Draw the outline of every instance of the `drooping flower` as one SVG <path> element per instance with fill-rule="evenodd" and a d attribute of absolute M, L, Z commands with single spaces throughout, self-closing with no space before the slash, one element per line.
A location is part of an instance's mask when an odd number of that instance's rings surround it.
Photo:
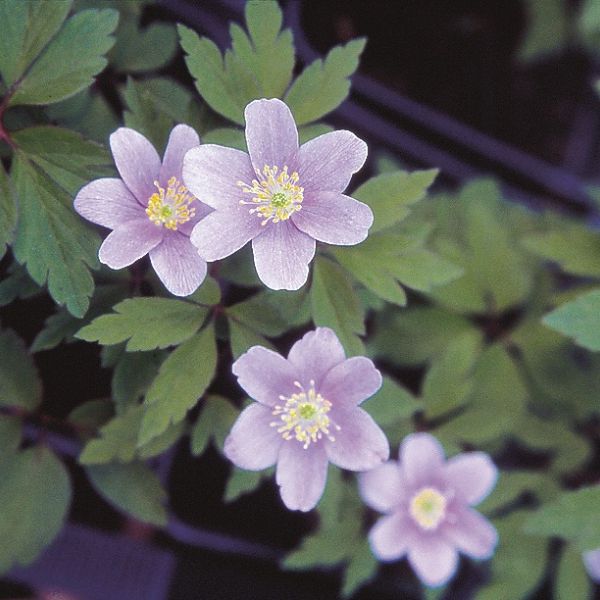
<path fill-rule="evenodd" d="M 377 391 L 381 385 L 381 375 L 370 360 L 364 357 L 347 358 L 335 332 L 327 328 L 317 328 L 295 343 L 286 358 L 261 346 L 253 346 L 235 362 L 232 369 L 241 387 L 256 401 L 241 413 L 225 442 L 225 454 L 238 467 L 249 470 L 262 470 L 277 463 L 276 478 L 284 504 L 290 509 L 305 511 L 312 509 L 320 499 L 326 482 L 328 462 L 352 471 L 371 469 L 389 457 L 389 446 L 384 433 L 368 414 L 357 405 Z"/>
<path fill-rule="evenodd" d="M 300 288 L 308 279 L 308 265 L 315 255 L 315 240 L 338 245 L 353 245 L 365 240 L 374 215 L 368 206 L 343 194 L 353 174 L 361 168 L 367 157 L 367 145 L 349 131 L 337 131 L 324 134 L 299 147 L 297 129 L 290 110 L 281 100 L 264 99 L 251 102 L 245 109 L 247 147 L 249 154 L 238 150 L 209 144 L 191 150 L 185 157 L 183 175 L 185 183 L 192 192 L 216 211 L 197 225 L 190 236 L 200 255 L 209 262 L 229 256 L 251 240 L 258 277 L 270 288 L 293 290 Z"/>
<path fill-rule="evenodd" d="M 482 452 L 473 452 L 460 454 L 446 461 L 442 447 L 434 437 L 425 433 L 407 435 L 401 446 L 399 462 L 389 461 L 360 476 L 360 493 L 366 504 L 387 515 L 378 521 L 368 534 L 373 553 L 380 561 L 393 561 L 408 555 L 409 562 L 421 580 L 428 586 L 439 586 L 447 582 L 456 571 L 459 551 L 479 560 L 492 557 L 498 540 L 496 529 L 472 507 L 482 501 L 490 492 L 497 480 L 497 469 L 488 455 Z"/>
<path fill-rule="evenodd" d="M 120 269 L 130 265 L 149 253 L 152 266 L 167 289 L 176 296 L 190 295 L 204 280 L 207 270 L 206 262 L 197 253 L 189 238 L 194 225 L 211 210 L 191 194 L 182 182 L 182 164 L 185 153 L 200 143 L 198 136 L 192 128 L 186 125 L 177 125 L 171 132 L 162 163 L 154 147 L 144 136 L 130 128 L 120 128 L 110 136 L 110 144 L 114 160 L 121 178 L 104 178 L 93 181 L 79 191 L 74 202 L 74 209 L 88 220 L 113 230 L 104 241 L 99 252 L 99 260 L 113 269 Z"/>
<path fill-rule="evenodd" d="M 600 548 L 595 550 L 589 551 L 583 553 L 583 561 L 586 569 L 591 579 L 596 583 L 600 583 Z"/>

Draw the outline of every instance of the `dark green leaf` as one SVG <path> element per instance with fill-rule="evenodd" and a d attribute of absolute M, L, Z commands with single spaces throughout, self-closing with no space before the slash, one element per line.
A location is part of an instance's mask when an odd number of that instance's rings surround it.
<path fill-rule="evenodd" d="M 342 598 L 349 598 L 362 586 L 371 580 L 376 574 L 378 567 L 378 563 L 372 552 L 368 541 L 364 539 L 353 548 L 354 553 L 351 559 L 346 566 L 342 590 Z"/>
<path fill-rule="evenodd" d="M 251 347 L 257 345 L 275 350 L 274 346 L 265 338 L 245 325 L 233 319 L 228 320 L 231 349 L 234 360 L 238 358 Z"/>
<path fill-rule="evenodd" d="M 11 183 L 3 167 L 0 163 L 0 260 L 4 255 L 8 245 L 12 242 L 17 222 L 17 209 Z"/>
<path fill-rule="evenodd" d="M 416 410 L 423 407 L 416 399 L 411 392 L 387 376 L 384 376 L 382 386 L 378 392 L 371 398 L 366 400 L 362 406 L 373 418 L 380 426 L 391 426 L 396 424 L 401 420 L 410 418 Z"/>
<path fill-rule="evenodd" d="M 191 450 L 193 455 L 199 455 L 203 453 L 212 438 L 217 446 L 222 452 L 225 439 L 238 416 L 239 412 L 229 401 L 220 396 L 213 396 L 211 395 L 206 397 L 202 410 L 196 422 L 191 435 Z"/>
<path fill-rule="evenodd" d="M 264 472 L 250 471 L 234 468 L 229 476 L 225 490 L 224 497 L 225 502 L 232 502 L 244 495 L 255 491 L 260 485 L 267 475 Z"/>
<path fill-rule="evenodd" d="M 119 407 L 127 406 L 139 400 L 145 393 L 157 374 L 160 366 L 165 357 L 165 352 L 153 351 L 155 352 L 125 352 L 115 367 L 111 384 L 112 396 Z"/>
<path fill-rule="evenodd" d="M 0 415 L 0 456 L 3 457 L 16 451 L 21 443 L 22 433 L 22 420 L 18 417 L 4 415 Z"/>

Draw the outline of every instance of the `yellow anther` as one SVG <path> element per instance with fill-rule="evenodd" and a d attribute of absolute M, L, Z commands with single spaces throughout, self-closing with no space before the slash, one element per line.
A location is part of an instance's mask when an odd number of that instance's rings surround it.
<path fill-rule="evenodd" d="M 420 490 L 412 499 L 410 503 L 410 513 L 413 518 L 422 529 L 431 530 L 436 529 L 446 515 L 447 498 L 436 489 L 427 487 Z"/>
<path fill-rule="evenodd" d="M 195 208 L 189 205 L 196 199 L 188 193 L 186 186 L 182 185 L 176 177 L 171 177 L 168 182 L 166 191 L 157 181 L 153 181 L 158 191 L 149 198 L 147 207 L 145 211 L 151 221 L 158 226 L 164 226 L 169 229 L 176 230 L 178 226 L 190 220 L 195 214 Z"/>

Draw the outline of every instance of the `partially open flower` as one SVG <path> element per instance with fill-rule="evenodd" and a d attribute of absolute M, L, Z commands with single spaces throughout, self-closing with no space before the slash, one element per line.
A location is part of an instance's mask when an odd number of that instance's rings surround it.
<path fill-rule="evenodd" d="M 384 433 L 368 414 L 357 405 L 375 393 L 381 385 L 381 375 L 370 360 L 364 357 L 346 358 L 338 338 L 330 328 L 317 328 L 295 343 L 286 358 L 261 346 L 253 346 L 233 364 L 233 372 L 242 388 L 256 401 L 242 412 L 225 442 L 225 454 L 236 466 L 250 470 L 260 470 L 277 463 L 276 477 L 284 504 L 292 510 L 308 511 L 316 505 L 325 489 L 328 461 L 344 469 L 360 471 L 372 468 L 388 458 L 389 446 Z"/>
<path fill-rule="evenodd" d="M 99 260 L 113 269 L 120 269 L 130 265 L 149 253 L 153 268 L 167 289 L 176 296 L 190 295 L 204 280 L 207 270 L 206 262 L 199 257 L 189 238 L 191 231 L 198 221 L 211 210 L 188 192 L 182 181 L 182 164 L 185 153 L 200 143 L 197 133 L 187 125 L 177 125 L 171 132 L 162 163 L 154 147 L 144 136 L 132 129 L 120 128 L 110 136 L 111 150 L 121 178 L 106 178 L 95 180 L 81 189 L 74 201 L 75 210 L 88 220 L 113 230 L 104 241 L 99 252 Z"/>
<path fill-rule="evenodd" d="M 191 238 L 204 260 L 214 261 L 231 255 L 251 240 L 258 277 L 270 288 L 293 290 L 300 288 L 307 281 L 309 264 L 315 255 L 316 240 L 337 245 L 353 245 L 365 240 L 374 215 L 368 206 L 343 194 L 353 174 L 361 168 L 367 157 L 367 145 L 349 131 L 337 131 L 324 134 L 299 147 L 297 129 L 289 108 L 281 101 L 273 98 L 252 101 L 245 109 L 247 143 L 249 155 L 236 149 L 207 144 L 192 150 L 185 156 L 183 174 L 185 183 L 196 196 L 216 210 L 194 228 Z"/>
<path fill-rule="evenodd" d="M 453 576 L 457 568 L 459 551 L 477 559 L 486 559 L 492 556 L 498 540 L 497 531 L 487 520 L 470 507 L 484 500 L 497 481 L 497 469 L 487 454 L 480 452 L 460 454 L 446 461 L 442 447 L 434 437 L 424 432 L 407 436 L 402 443 L 399 462 L 390 461 L 360 476 L 360 490 L 363 500 L 371 507 L 388 515 L 379 520 L 370 531 L 369 538 L 373 553 L 381 561 L 393 561 L 408 555 L 409 562 L 421 580 L 428 586 L 441 586 Z"/>

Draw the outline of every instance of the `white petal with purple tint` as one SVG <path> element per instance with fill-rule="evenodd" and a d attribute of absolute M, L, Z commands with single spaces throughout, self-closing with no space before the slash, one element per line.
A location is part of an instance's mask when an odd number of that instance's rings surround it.
<path fill-rule="evenodd" d="M 182 177 L 183 160 L 186 153 L 191 149 L 200 145 L 200 140 L 198 134 L 190 127 L 184 124 L 181 124 L 174 127 L 171 131 L 161 166 L 159 180 L 164 187 L 171 177 L 175 177 L 181 182 L 183 182 Z"/>
<path fill-rule="evenodd" d="M 450 459 L 445 466 L 445 474 L 448 485 L 468 503 L 475 506 L 490 494 L 496 483 L 498 475 L 498 470 L 488 455 L 482 452 L 462 453 Z"/>
<path fill-rule="evenodd" d="M 377 392 L 382 385 L 382 375 L 375 367 L 372 361 L 365 357 L 352 357 L 334 366 L 325 376 L 319 387 L 320 393 L 331 401 L 335 401 L 336 406 L 353 406 L 359 404 Z"/>
<path fill-rule="evenodd" d="M 362 499 L 369 506 L 380 512 L 386 513 L 391 511 L 398 506 L 401 501 L 405 498 L 406 490 L 406 486 L 402 476 L 401 471 L 395 461 L 389 461 L 359 475 L 359 488 Z"/>
<path fill-rule="evenodd" d="M 146 218 L 124 222 L 106 237 L 99 251 L 99 261 L 113 269 L 120 269 L 130 265 L 144 256 L 162 241 L 164 233 L 164 229 L 153 224 Z"/>

